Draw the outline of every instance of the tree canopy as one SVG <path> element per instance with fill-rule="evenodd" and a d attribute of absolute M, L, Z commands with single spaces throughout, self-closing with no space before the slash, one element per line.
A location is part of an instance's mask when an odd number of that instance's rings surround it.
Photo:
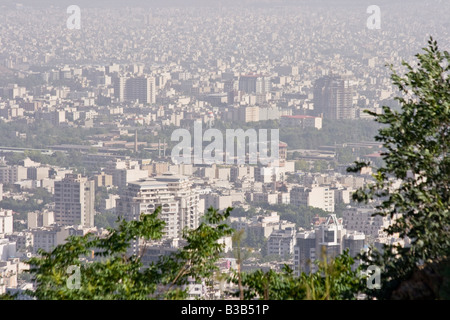
<path fill-rule="evenodd" d="M 405 245 L 398 244 L 387 244 L 382 252 L 369 252 L 365 258 L 368 264 L 378 265 L 382 270 L 382 289 L 369 292 L 373 296 L 379 298 L 392 298 L 393 293 L 405 279 L 432 263 L 448 261 L 450 240 L 449 184 L 450 166 L 449 152 L 450 142 L 449 136 L 450 120 L 450 54 L 446 51 L 439 51 L 436 41 L 430 38 L 428 47 L 424 48 L 424 52 L 416 55 L 418 61 L 415 66 L 405 62 L 401 63 L 406 69 L 406 74 L 400 76 L 391 65 L 393 83 L 397 86 L 401 94 L 397 99 L 401 107 L 398 111 L 383 106 L 383 114 L 368 113 L 374 116 L 376 121 L 384 125 L 375 138 L 383 143 L 384 151 L 382 155 L 385 164 L 374 173 L 375 182 L 357 191 L 353 198 L 361 203 L 379 199 L 376 215 L 389 216 L 397 219 L 386 230 L 389 235 L 406 241 Z M 371 164 L 358 161 L 349 171 L 357 172 L 361 168 Z M 400 182 L 400 187 L 395 187 L 395 182 Z"/>

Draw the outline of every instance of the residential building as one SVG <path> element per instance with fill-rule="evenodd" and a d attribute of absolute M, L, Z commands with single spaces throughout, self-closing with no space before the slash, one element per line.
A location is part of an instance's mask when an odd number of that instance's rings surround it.
<path fill-rule="evenodd" d="M 290 194 L 290 198 L 291 204 L 298 205 L 316 207 L 328 212 L 334 212 L 334 190 L 327 186 L 320 186 L 314 185 L 311 187 L 301 187 L 297 186 L 291 189 Z"/>
<path fill-rule="evenodd" d="M 199 196 L 196 191 L 192 188 L 191 183 L 187 177 L 179 175 L 173 175 L 168 173 L 164 175 L 129 183 L 127 187 L 122 193 L 117 203 L 116 211 L 119 216 L 122 216 L 128 220 L 134 220 L 138 219 L 141 213 L 150 214 L 154 212 L 157 207 L 162 207 L 160 217 L 166 224 L 164 231 L 164 238 L 178 238 L 182 236 L 182 231 L 185 227 L 192 229 L 198 227 L 201 213 L 199 210 Z"/>
<path fill-rule="evenodd" d="M 142 76 L 142 77 L 131 78 L 126 80 L 126 100 L 135 101 L 146 104 L 152 104 L 156 103 L 156 89 L 155 78 L 153 77 Z M 119 92 L 119 98 L 120 96 L 120 90 Z"/>
<path fill-rule="evenodd" d="M 386 238 L 388 234 L 384 230 L 390 226 L 395 218 L 391 219 L 390 216 L 380 216 L 378 215 L 374 216 L 375 210 L 374 208 L 362 208 L 352 207 L 354 208 L 349 208 L 343 212 L 343 222 L 346 229 L 361 232 L 372 239 L 379 239 Z"/>
<path fill-rule="evenodd" d="M 283 257 L 287 255 L 290 255 L 294 253 L 295 235 L 295 228 L 286 228 L 284 229 L 274 230 L 270 235 L 268 239 L 267 246 L 267 255 L 277 255 Z"/>
<path fill-rule="evenodd" d="M 26 168 L 22 166 L 10 166 L 2 165 L 4 166 L 0 166 L 0 182 L 3 183 L 8 183 L 13 184 L 19 181 L 27 179 L 27 168 Z"/>
<path fill-rule="evenodd" d="M 271 90 L 271 86 L 270 77 L 266 77 L 259 75 L 244 75 L 239 78 L 239 90 L 248 93 L 265 93 L 270 91 Z"/>
<path fill-rule="evenodd" d="M 55 221 L 54 216 L 54 212 L 46 210 L 41 212 L 40 211 L 30 212 L 27 214 L 28 228 L 28 229 L 32 229 L 40 227 L 44 227 L 52 225 Z"/>
<path fill-rule="evenodd" d="M 210 193 L 203 196 L 202 196 L 205 200 L 205 208 L 207 209 L 212 206 L 214 208 L 218 210 L 223 210 L 229 207 L 232 207 L 232 196 L 230 195 L 222 195 L 215 193 Z"/>
<path fill-rule="evenodd" d="M 67 174 L 63 180 L 55 182 L 55 211 L 55 222 L 62 225 L 80 225 L 84 227 L 94 227 L 94 217 L 95 213 L 94 209 L 95 193 L 95 186 L 93 181 L 81 176 L 81 174 Z"/>
<path fill-rule="evenodd" d="M 13 217 L 13 212 L 12 210 L 8 210 L 0 209 L 0 237 L 12 234 L 13 232 L 13 222 L 14 218 Z"/>
<path fill-rule="evenodd" d="M 94 176 L 95 187 L 96 189 L 100 187 L 109 187 L 113 185 L 113 179 L 112 175 L 107 174 L 104 172 Z"/>
<path fill-rule="evenodd" d="M 118 77 L 114 78 L 113 83 L 114 81 L 114 95 L 116 99 L 120 102 L 124 102 L 126 99 L 126 87 L 127 79 L 128 78 L 120 76 L 122 77 Z"/>
<path fill-rule="evenodd" d="M 49 174 L 50 168 L 48 167 L 31 167 L 27 168 L 27 179 L 32 180 L 42 180 L 48 178 L 49 178 Z"/>
<path fill-rule="evenodd" d="M 343 253 L 344 249 L 349 249 L 349 254 L 353 257 L 360 253 L 364 247 L 366 238 L 364 234 L 353 231 L 347 231 L 342 224 L 342 219 L 338 219 L 335 214 L 330 214 L 327 218 L 325 222 L 315 226 L 314 230 L 308 230 L 297 233 L 296 242 L 294 249 L 294 270 L 295 274 L 299 275 L 303 272 L 308 273 L 317 271 L 317 265 L 313 262 L 317 260 L 323 261 L 326 257 L 327 261 Z"/>
<path fill-rule="evenodd" d="M 0 261 L 5 261 L 11 258 L 17 257 L 16 256 L 16 242 L 11 240 L 7 238 L 0 238 Z"/>
<path fill-rule="evenodd" d="M 124 189 L 129 182 L 137 181 L 141 179 L 149 177 L 149 169 L 141 169 L 139 162 L 127 159 L 127 160 L 116 159 L 108 162 L 105 171 L 106 174 L 112 176 L 112 184 L 120 189 Z"/>
<path fill-rule="evenodd" d="M 318 79 L 314 84 L 314 112 L 316 116 L 323 115 L 324 118 L 329 119 L 355 119 L 356 115 L 356 108 L 353 107 L 353 90 L 347 81 L 336 75 L 330 75 Z"/>

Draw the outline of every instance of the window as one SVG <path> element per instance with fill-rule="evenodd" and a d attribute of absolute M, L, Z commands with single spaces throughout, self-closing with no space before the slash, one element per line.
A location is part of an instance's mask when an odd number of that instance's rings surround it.
<path fill-rule="evenodd" d="M 327 242 L 334 242 L 334 230 L 328 231 L 330 230 L 326 230 L 324 234 L 324 241 Z"/>

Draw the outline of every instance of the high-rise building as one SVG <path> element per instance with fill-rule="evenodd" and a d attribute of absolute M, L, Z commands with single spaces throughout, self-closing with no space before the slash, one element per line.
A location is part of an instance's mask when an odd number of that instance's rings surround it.
<path fill-rule="evenodd" d="M 328 259 L 334 258 L 338 255 L 342 253 L 343 238 L 345 234 L 341 219 L 337 219 L 336 215 L 332 214 L 328 216 L 328 217 L 325 223 L 319 225 L 316 229 L 316 252 L 318 255 L 319 260 L 323 260 L 322 254 L 325 254 Z"/>
<path fill-rule="evenodd" d="M 87 180 L 87 178 L 83 177 L 79 174 L 67 174 L 63 180 L 55 182 L 55 223 L 63 225 L 80 225 L 84 227 L 94 227 L 94 218 L 95 212 L 94 208 L 95 194 L 95 188 L 94 181 Z"/>
<path fill-rule="evenodd" d="M 349 254 L 353 257 L 357 256 L 363 250 L 366 243 L 366 238 L 364 234 L 355 231 L 351 231 L 347 230 L 343 240 L 343 246 L 345 249 L 349 249 Z"/>
<path fill-rule="evenodd" d="M 286 228 L 284 229 L 274 230 L 269 237 L 267 243 L 267 255 L 278 255 L 282 257 L 286 255 L 293 254 L 294 250 L 295 238 L 295 228 Z"/>
<path fill-rule="evenodd" d="M 316 269 L 313 263 L 316 259 L 316 240 L 315 231 L 305 231 L 296 234 L 296 243 L 294 247 L 294 271 L 298 276 L 302 272 L 309 273 Z"/>
<path fill-rule="evenodd" d="M 244 123 L 253 122 L 257 122 L 260 120 L 259 117 L 259 109 L 261 109 L 257 106 L 241 106 L 237 111 L 237 117 L 235 117 L 235 121 L 238 122 Z"/>
<path fill-rule="evenodd" d="M 116 99 L 120 102 L 122 102 L 126 100 L 126 86 L 127 78 L 125 77 L 116 77 L 113 82 L 114 84 L 114 95 Z"/>
<path fill-rule="evenodd" d="M 269 77 L 258 77 L 256 81 L 256 92 L 257 94 L 261 94 L 265 93 L 270 92 L 271 88 L 271 82 Z"/>
<path fill-rule="evenodd" d="M 348 231 L 343 227 L 341 219 L 338 219 L 335 214 L 330 214 L 327 219 L 313 230 L 305 231 L 297 233 L 296 238 L 296 243 L 294 247 L 294 270 L 295 274 L 299 275 L 303 272 L 308 273 L 317 271 L 317 265 L 313 262 L 317 260 L 323 261 L 326 258 L 328 262 L 344 252 L 344 250 L 349 249 L 349 254 L 353 257 L 357 256 L 363 249 L 365 244 L 365 235 L 355 231 Z"/>
<path fill-rule="evenodd" d="M 323 115 L 324 118 L 329 119 L 354 119 L 356 116 L 356 109 L 353 105 L 353 90 L 347 81 L 336 75 L 331 75 L 320 78 L 314 82 L 314 113 L 318 116 Z"/>
<path fill-rule="evenodd" d="M 132 100 L 137 101 L 141 103 L 148 104 L 152 104 L 156 103 L 156 88 L 155 77 L 142 76 L 141 77 L 131 78 L 126 81 L 126 100 Z"/>
<path fill-rule="evenodd" d="M 194 229 L 198 227 L 201 213 L 199 209 L 199 195 L 196 190 L 192 188 L 188 177 L 184 176 L 167 173 L 152 179 L 143 179 L 139 181 L 129 183 L 125 191 L 121 194 L 117 204 L 116 210 L 119 216 L 123 216 L 127 220 L 137 220 L 141 214 L 150 214 L 154 212 L 156 208 L 160 206 L 162 208 L 160 217 L 166 224 L 164 231 L 164 239 L 181 237 L 183 228 Z"/>
<path fill-rule="evenodd" d="M 270 77 L 266 77 L 259 75 L 244 75 L 239 78 L 239 91 L 243 91 L 247 93 L 256 93 L 260 94 L 270 92 L 271 88 L 271 84 Z"/>

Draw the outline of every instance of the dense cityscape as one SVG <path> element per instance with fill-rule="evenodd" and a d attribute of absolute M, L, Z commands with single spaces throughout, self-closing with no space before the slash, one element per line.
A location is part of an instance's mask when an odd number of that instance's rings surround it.
<path fill-rule="evenodd" d="M 402 71 L 402 60 L 411 61 L 432 35 L 445 50 L 450 45 L 450 5 L 444 1 L 413 2 L 407 6 L 402 3 L 382 1 L 377 5 L 349 1 L 342 5 L 325 2 L 257 1 L 226 5 L 219 4 L 188 6 L 132 6 L 59 3 L 39 6 L 31 2 L 0 1 L 0 295 L 8 293 L 27 299 L 25 291 L 34 289 L 27 260 L 66 242 L 67 236 L 92 234 L 102 237 L 117 226 L 117 217 L 132 221 L 161 207 L 160 217 L 165 223 L 162 239 L 155 240 L 137 239 L 129 249 L 129 255 L 144 252 L 141 256 L 144 268 L 184 246 L 183 230 L 198 228 L 206 210 L 211 207 L 221 211 L 233 207 L 227 223 L 236 230 L 245 230 L 245 236 L 239 244 L 245 252 L 245 259 L 238 261 L 233 236 L 223 237 L 224 251 L 217 264 L 222 274 L 229 274 L 239 266 L 241 271 L 270 270 L 280 272 L 286 264 L 298 275 L 318 271 L 312 261 L 323 258 L 321 252 L 330 260 L 348 250 L 352 258 L 371 247 L 382 249 L 384 244 L 409 245 L 410 239 L 385 232 L 398 216 L 373 216 L 379 199 L 366 204 L 353 201 L 352 194 L 374 180 L 373 171 L 382 164 L 382 143 L 374 139 L 380 126 L 366 110 L 381 114 L 383 106 L 398 107 L 398 91 L 392 82 L 389 64 Z M 207 283 L 193 280 L 184 286 L 190 299 L 234 299 L 226 292 L 238 288 L 232 283 Z M 356 161 L 371 161 L 373 165 L 352 173 L 346 169 Z M 399 188 L 401 181 L 395 180 L 392 188 Z"/>

